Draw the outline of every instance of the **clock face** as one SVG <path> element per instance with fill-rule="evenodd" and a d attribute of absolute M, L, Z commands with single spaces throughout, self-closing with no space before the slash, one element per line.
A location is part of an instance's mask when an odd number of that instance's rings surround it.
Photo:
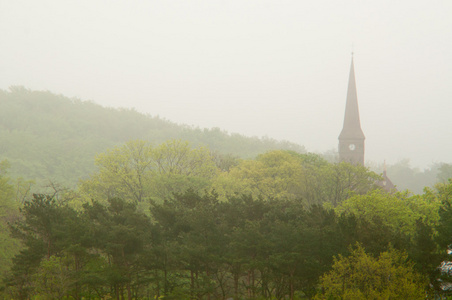
<path fill-rule="evenodd" d="M 356 147 L 355 144 L 350 144 L 349 147 L 350 150 L 353 151 L 357 148 Z"/>

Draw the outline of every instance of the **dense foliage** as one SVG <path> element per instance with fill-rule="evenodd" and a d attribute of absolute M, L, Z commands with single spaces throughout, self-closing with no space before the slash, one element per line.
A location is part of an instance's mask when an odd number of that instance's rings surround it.
<path fill-rule="evenodd" d="M 13 222 L 19 217 L 18 211 L 19 203 L 16 199 L 16 192 L 14 188 L 14 182 L 9 178 L 7 173 L 8 169 L 8 164 L 6 161 L 0 162 L 0 277 L 4 277 L 11 266 L 12 261 L 11 260 L 17 252 L 20 246 L 17 240 L 11 239 L 9 236 L 8 223 Z"/>
<path fill-rule="evenodd" d="M 191 188 L 201 191 L 210 187 L 219 170 L 208 148 L 200 147 L 192 149 L 188 143 L 177 140 L 168 141 L 155 147 L 144 141 L 136 140 L 127 143 L 121 147 L 117 147 L 97 156 L 96 163 L 100 171 L 93 174 L 89 179 L 81 181 L 80 190 L 87 198 L 105 199 L 116 197 L 127 199 L 140 204 L 147 203 L 152 199 L 165 199 L 175 193 L 184 191 Z"/>
<path fill-rule="evenodd" d="M 243 195 L 221 203 L 215 194 L 200 195 L 191 190 L 160 203 L 152 202 L 149 217 L 138 211 L 136 205 L 113 197 L 105 205 L 95 201 L 83 205 L 83 210 L 78 211 L 45 195 L 35 195 L 31 202 L 26 202 L 22 210 L 24 218 L 12 227 L 14 234 L 26 245 L 15 258 L 11 273 L 6 279 L 6 291 L 12 298 L 23 299 L 35 295 L 51 298 L 70 296 L 76 299 L 84 298 L 125 297 L 129 299 L 162 297 L 182 299 L 267 298 L 278 299 L 315 296 L 320 282 L 326 292 L 336 294 L 334 282 L 342 278 L 343 268 L 352 268 L 355 273 L 348 280 L 346 293 L 369 293 L 415 295 L 426 295 L 428 274 L 422 275 L 414 266 L 422 263 L 423 257 L 418 261 L 414 255 L 409 263 L 407 255 L 396 252 L 393 248 L 410 253 L 416 250 L 416 241 L 400 230 L 373 218 L 371 222 L 365 217 L 351 213 L 343 215 L 317 205 L 304 209 L 299 200 L 265 200 Z M 373 280 L 376 286 L 368 290 L 360 290 L 359 282 Z M 386 283 L 377 280 L 390 274 L 395 277 Z M 355 250 L 350 251 L 349 246 L 358 242 L 362 245 Z M 383 273 L 368 272 L 370 265 Z M 376 279 L 367 279 L 362 276 L 372 276 Z M 333 261 L 334 255 L 343 255 Z M 321 278 L 333 266 L 332 271 Z M 356 259 L 359 266 L 352 265 Z M 368 249 L 369 254 L 364 254 L 364 249 Z M 440 263 L 440 255 L 435 262 Z"/>
<path fill-rule="evenodd" d="M 325 288 L 315 299 L 319 299 L 394 299 L 417 299 L 421 300 L 426 298 L 425 291 L 425 281 L 420 274 L 413 272 L 413 268 L 406 255 L 399 251 L 393 249 L 380 253 L 379 257 L 375 258 L 370 255 L 366 254 L 364 249 L 358 243 L 357 249 L 353 249 L 351 255 L 343 258 L 340 254 L 338 259 L 335 259 L 331 271 L 321 277 L 321 285 Z"/>

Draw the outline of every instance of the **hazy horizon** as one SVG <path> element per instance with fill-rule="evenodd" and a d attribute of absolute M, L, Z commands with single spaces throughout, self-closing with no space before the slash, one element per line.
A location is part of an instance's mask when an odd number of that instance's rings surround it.
<path fill-rule="evenodd" d="M 401 159 L 408 158 L 414 166 L 424 168 L 435 162 L 452 163 L 451 117 L 452 105 L 452 1 L 381 1 L 369 3 L 355 0 L 303 2 L 299 1 L 139 1 L 8 1 L 0 0 L 0 35 L 3 47 L 0 53 L 0 89 L 19 84 L 33 90 L 47 90 L 70 97 L 93 101 L 104 106 L 134 108 L 138 111 L 167 119 L 174 122 L 204 128 L 218 127 L 228 132 L 291 141 L 305 146 L 308 151 L 323 152 L 337 148 L 339 134 L 342 127 L 351 55 L 353 50 L 361 123 L 366 139 L 366 161 L 394 163 Z"/>

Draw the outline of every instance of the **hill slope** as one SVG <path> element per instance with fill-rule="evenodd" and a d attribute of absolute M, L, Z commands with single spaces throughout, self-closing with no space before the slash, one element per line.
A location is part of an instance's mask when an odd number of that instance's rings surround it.
<path fill-rule="evenodd" d="M 85 177 L 95 170 L 94 157 L 107 149 L 133 139 L 149 140 L 155 144 L 171 139 L 180 139 L 190 141 L 194 146 L 203 145 L 222 153 L 228 153 L 245 158 L 249 158 L 272 149 L 289 149 L 301 152 L 305 151 L 304 147 L 293 143 L 265 138 L 248 137 L 238 134 L 230 134 L 217 128 L 211 129 L 203 129 L 177 124 L 160 118 L 142 114 L 134 110 L 106 108 L 92 102 L 72 99 L 45 91 L 33 91 L 20 87 L 13 87 L 8 90 L 0 90 L 0 160 L 7 159 L 11 164 L 11 176 L 33 179 L 42 184 L 50 181 L 73 187 L 80 178 Z"/>

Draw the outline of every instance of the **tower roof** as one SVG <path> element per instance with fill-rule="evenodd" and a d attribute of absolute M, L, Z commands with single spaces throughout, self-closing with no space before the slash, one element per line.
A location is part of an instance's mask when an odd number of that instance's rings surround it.
<path fill-rule="evenodd" d="M 361 128 L 360 121 L 358 104 L 356 86 L 354 70 L 354 65 L 353 56 L 352 56 L 349 79 L 347 94 L 345 113 L 344 120 L 343 128 L 339 136 L 339 139 L 365 139 L 364 133 Z"/>

